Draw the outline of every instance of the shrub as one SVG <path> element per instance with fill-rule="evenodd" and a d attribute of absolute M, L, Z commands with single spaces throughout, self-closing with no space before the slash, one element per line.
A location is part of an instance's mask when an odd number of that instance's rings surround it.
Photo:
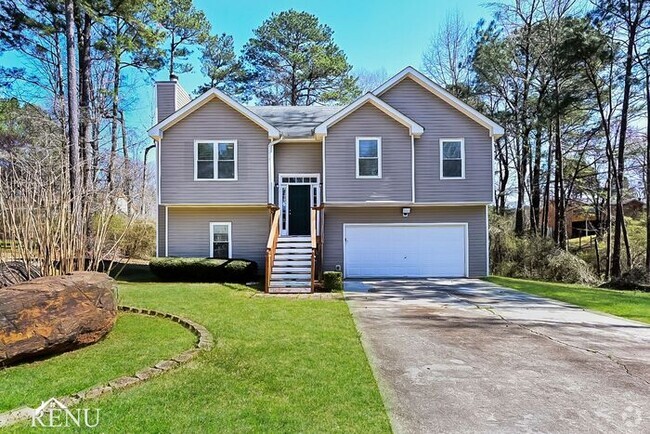
<path fill-rule="evenodd" d="M 124 257 L 137 258 L 148 258 L 154 255 L 156 242 L 155 238 L 156 234 L 155 223 L 147 220 L 138 219 L 129 223 L 129 220 L 126 216 L 119 214 L 111 216 L 106 231 L 106 243 L 107 247 L 116 246 L 119 254 Z M 96 218 L 95 224 L 96 228 L 100 223 Z"/>
<path fill-rule="evenodd" d="M 518 237 L 514 235 L 510 222 L 497 216 L 492 216 L 490 231 L 490 250 L 492 270 L 494 274 L 518 278 L 544 280 L 571 283 L 594 284 L 598 282 L 591 266 L 583 260 L 568 252 L 558 248 L 552 240 L 548 238 L 530 236 Z"/>
<path fill-rule="evenodd" d="M 647 291 L 650 290 L 650 275 L 644 267 L 634 267 L 624 273 L 618 278 L 613 278 L 603 286 L 613 289 L 630 290 L 643 290 Z"/>
<path fill-rule="evenodd" d="M 325 290 L 329 292 L 332 291 L 343 291 L 342 273 L 337 271 L 327 271 L 323 273 L 323 285 Z"/>
<path fill-rule="evenodd" d="M 555 249 L 555 252 L 547 257 L 546 266 L 542 271 L 541 275 L 544 276 L 544 280 L 548 280 L 571 283 L 579 283 L 591 285 L 598 283 L 598 280 L 592 271 L 591 267 L 582 259 L 566 251 L 559 249 Z"/>
<path fill-rule="evenodd" d="M 155 238 L 156 234 L 156 229 L 155 224 L 149 221 L 139 220 L 132 223 L 130 227 L 125 232 L 120 244 L 120 249 L 123 255 L 127 257 L 140 259 L 149 258 L 155 254 L 156 242 Z"/>
<path fill-rule="evenodd" d="M 167 258 L 157 258 L 150 261 L 150 269 L 157 277 L 164 281 L 201 282 L 221 282 L 244 283 L 257 280 L 258 276 L 257 271 L 257 262 L 241 259 L 186 258 L 169 257 Z"/>

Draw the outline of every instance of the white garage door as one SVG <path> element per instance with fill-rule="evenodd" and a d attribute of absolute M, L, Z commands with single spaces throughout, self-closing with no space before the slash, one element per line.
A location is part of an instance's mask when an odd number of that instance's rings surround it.
<path fill-rule="evenodd" d="M 467 254 L 466 250 L 467 224 L 344 224 L 344 276 L 350 278 L 361 277 L 461 277 L 467 275 Z"/>

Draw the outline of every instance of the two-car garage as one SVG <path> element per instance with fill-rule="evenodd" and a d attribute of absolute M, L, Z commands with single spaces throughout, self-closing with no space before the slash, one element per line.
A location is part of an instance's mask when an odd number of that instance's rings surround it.
<path fill-rule="evenodd" d="M 344 264 L 345 278 L 378 278 L 415 277 L 461 277 L 468 276 L 468 223 L 385 223 L 381 224 L 343 224 Z"/>

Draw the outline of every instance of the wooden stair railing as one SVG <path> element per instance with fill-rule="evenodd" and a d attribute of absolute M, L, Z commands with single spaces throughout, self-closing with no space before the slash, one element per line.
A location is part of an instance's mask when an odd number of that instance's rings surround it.
<path fill-rule="evenodd" d="M 264 284 L 265 292 L 269 293 L 270 288 L 271 278 L 273 268 L 280 230 L 279 225 L 280 211 L 276 210 L 273 215 L 271 227 L 267 243 L 266 252 L 265 286 Z"/>
<path fill-rule="evenodd" d="M 312 207 L 311 212 L 310 224 L 311 230 L 311 250 L 312 248 L 311 257 L 311 290 L 313 293 L 315 289 L 316 271 L 316 264 L 317 246 L 318 248 L 317 239 L 317 226 L 316 224 L 317 220 L 318 210 Z"/>

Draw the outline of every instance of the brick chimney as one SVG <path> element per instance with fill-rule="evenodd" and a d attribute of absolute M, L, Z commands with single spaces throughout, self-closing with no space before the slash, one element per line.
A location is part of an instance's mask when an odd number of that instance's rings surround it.
<path fill-rule="evenodd" d="M 169 81 L 160 81 L 156 82 L 156 96 L 157 122 L 160 122 L 192 100 L 189 95 L 178 82 L 178 77 L 172 74 Z"/>

